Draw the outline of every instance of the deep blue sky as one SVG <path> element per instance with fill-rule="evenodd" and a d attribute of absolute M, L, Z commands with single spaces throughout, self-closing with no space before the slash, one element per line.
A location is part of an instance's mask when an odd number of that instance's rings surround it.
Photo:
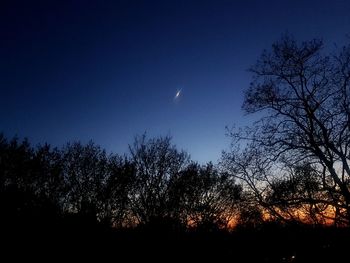
<path fill-rule="evenodd" d="M 287 31 L 298 39 L 305 40 L 317 37 L 323 38 L 327 46 L 333 47 L 333 43 L 343 44 L 350 31 L 350 1 L 345 0 L 319 1 L 285 0 L 199 1 L 150 1 L 18 1 L 10 0 L 0 2 L 0 130 L 10 137 L 16 134 L 20 137 L 27 137 L 36 144 L 46 142 L 59 146 L 66 142 L 78 139 L 85 142 L 91 139 L 109 151 L 124 153 L 136 134 L 141 134 L 146 131 L 150 136 L 163 135 L 173 135 L 173 142 L 190 153 L 193 159 L 200 162 L 217 161 L 221 152 L 231 142 L 225 136 L 225 125 L 243 125 L 248 121 L 241 110 L 244 89 L 248 87 L 251 78 L 246 69 L 254 63 L 264 48 L 268 48 Z M 178 89 L 182 89 L 182 95 L 178 101 L 173 99 Z"/>

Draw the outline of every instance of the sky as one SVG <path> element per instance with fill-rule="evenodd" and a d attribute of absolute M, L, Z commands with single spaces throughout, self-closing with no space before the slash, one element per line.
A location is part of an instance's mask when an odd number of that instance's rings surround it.
<path fill-rule="evenodd" d="M 347 43 L 350 32 L 350 1 L 345 0 L 317 1 L 287 0 L 271 1 L 247 0 L 227 1 L 221 0 L 135 1 L 131 0 L 101 1 L 26 1 L 6 0 L 0 2 L 0 131 L 8 137 L 16 135 L 21 138 L 26 137 L 34 144 L 50 143 L 55 146 L 61 146 L 67 142 L 79 140 L 85 143 L 92 140 L 110 152 L 125 154 L 136 136 L 146 132 L 149 137 L 170 135 L 178 148 L 188 151 L 193 160 L 202 163 L 219 160 L 222 151 L 228 147 L 230 140 L 226 135 L 225 126 L 245 126 L 255 118 L 245 115 L 241 108 L 244 91 L 251 81 L 251 74 L 246 70 L 255 63 L 261 52 L 287 32 L 299 40 L 322 38 L 328 48 Z M 174 99 L 179 90 L 181 95 Z"/>

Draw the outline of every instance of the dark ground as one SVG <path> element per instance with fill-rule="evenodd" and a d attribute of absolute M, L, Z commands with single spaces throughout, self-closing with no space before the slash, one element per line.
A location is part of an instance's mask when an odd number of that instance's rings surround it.
<path fill-rule="evenodd" d="M 257 229 L 237 229 L 231 233 L 218 231 L 212 232 L 178 232 L 155 229 L 113 230 L 99 226 L 89 226 L 76 222 L 60 224 L 55 227 L 35 224 L 31 227 L 24 222 L 25 227 L 10 228 L 4 228 L 1 237 L 1 243 L 2 257 L 6 258 L 10 257 L 11 261 L 20 260 L 36 260 L 45 261 L 68 260 L 74 259 L 79 260 L 91 260 L 100 262 L 153 261 L 173 261 L 178 262 L 189 261 L 196 262 L 200 261 L 211 262 L 327 262 L 347 261 L 348 249 L 350 229 L 344 228 L 297 226 L 283 226 L 272 224 L 268 224 Z"/>

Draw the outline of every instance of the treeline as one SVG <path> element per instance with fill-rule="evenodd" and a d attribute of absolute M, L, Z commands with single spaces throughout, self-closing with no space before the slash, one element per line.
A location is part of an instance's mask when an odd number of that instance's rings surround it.
<path fill-rule="evenodd" d="M 311 198 L 322 197 L 318 179 L 309 165 L 297 167 L 289 173 L 288 179 L 280 178 L 268 186 L 264 185 L 265 193 L 263 199 L 255 185 L 265 178 L 246 177 L 242 179 L 257 180 L 251 185 L 242 184 L 241 171 L 234 169 L 226 167 L 234 164 L 225 153 L 222 160 L 217 166 L 211 163 L 200 165 L 192 160 L 186 152 L 178 150 L 169 137 L 148 138 L 144 135 L 136 137 L 127 154 L 121 155 L 107 152 L 99 146 L 91 142 L 84 144 L 80 142 L 68 143 L 60 148 L 54 148 L 47 144 L 32 147 L 27 139 L 21 140 L 17 138 L 8 139 L 1 133 L 0 138 L 0 193 L 1 227 L 16 229 L 43 227 L 50 229 L 63 222 L 76 227 L 89 228 L 97 226 L 116 229 L 140 228 L 145 230 L 178 232 L 190 230 L 197 230 L 207 232 L 249 227 L 258 228 L 267 221 L 282 224 L 307 223 L 325 225 L 328 218 L 332 224 L 337 221 L 334 214 L 326 213 L 322 210 L 313 210 L 309 207 L 319 205 Z M 240 168 L 251 169 L 250 165 L 241 159 Z M 332 203 L 325 198 L 318 201 L 327 204 L 333 208 Z M 290 204 L 286 201 L 291 197 L 295 202 Z M 255 170 L 257 174 L 266 170 Z"/>
<path fill-rule="evenodd" d="M 110 154 L 94 143 L 83 144 L 78 142 L 68 144 L 61 148 L 53 148 L 48 145 L 32 147 L 27 140 L 20 141 L 15 138 L 9 140 L 0 135 L 0 194 L 2 217 L 2 226 L 14 225 L 16 227 L 31 223 L 50 224 L 50 220 L 74 218 L 82 223 L 97 224 L 117 228 L 144 227 L 165 228 L 163 230 L 195 228 L 209 230 L 227 228 L 237 215 L 239 203 L 242 199 L 242 188 L 236 184 L 233 177 L 221 172 L 211 163 L 201 166 L 191 160 L 186 152 L 180 151 L 172 144 L 169 137 L 148 139 L 144 136 L 137 137 L 126 155 Z"/>
<path fill-rule="evenodd" d="M 191 160 L 187 153 L 176 148 L 169 137 L 149 138 L 142 136 L 136 137 L 127 155 L 110 154 L 94 143 L 69 143 L 60 148 L 53 148 L 46 144 L 34 147 L 26 140 L 8 139 L 0 134 L 0 227 L 3 256 L 19 259 L 27 258 L 40 259 L 68 257 L 78 260 L 108 260 L 113 256 L 118 259 L 127 258 L 131 260 L 162 260 L 170 256 L 174 260 L 226 260 L 232 258 L 239 262 L 262 260 L 266 262 L 292 262 L 297 254 L 300 262 L 318 259 L 331 259 L 344 257 L 336 251 L 346 244 L 342 240 L 348 238 L 350 232 L 338 229 L 308 228 L 297 220 L 273 218 L 249 188 L 244 189 L 235 176 L 227 172 L 222 163 L 216 166 L 212 164 L 201 165 Z M 295 190 L 281 186 L 281 194 Z M 247 249 L 255 252 L 247 254 Z"/>

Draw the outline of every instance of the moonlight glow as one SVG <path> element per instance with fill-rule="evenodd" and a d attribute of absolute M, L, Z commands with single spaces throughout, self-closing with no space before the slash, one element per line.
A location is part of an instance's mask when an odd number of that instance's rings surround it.
<path fill-rule="evenodd" d="M 181 94 L 181 89 L 177 91 L 175 96 L 174 99 L 175 100 L 179 98 Z"/>

